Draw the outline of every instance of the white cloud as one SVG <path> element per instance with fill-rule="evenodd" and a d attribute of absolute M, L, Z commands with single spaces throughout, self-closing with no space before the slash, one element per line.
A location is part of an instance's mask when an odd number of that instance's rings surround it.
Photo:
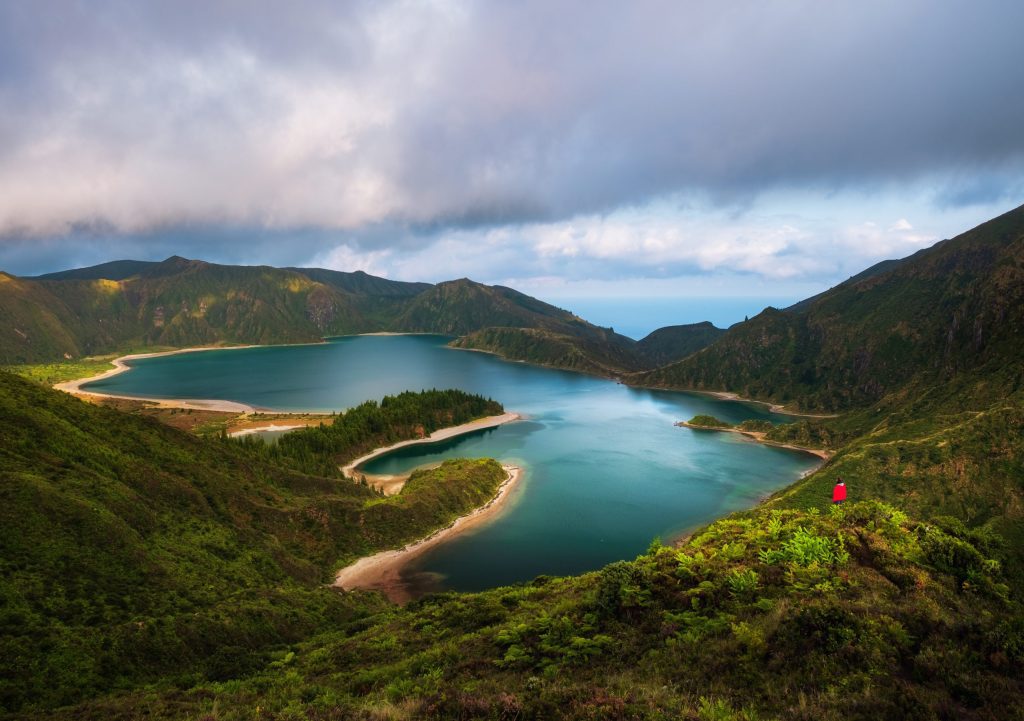
<path fill-rule="evenodd" d="M 383 277 L 389 277 L 389 269 L 388 262 L 392 255 L 391 250 L 381 250 L 361 252 L 343 243 L 315 257 L 309 264 L 313 267 L 317 267 L 348 272 L 360 270 L 372 275 Z"/>
<path fill-rule="evenodd" d="M 487 282 L 557 291 L 560 285 L 644 278 L 659 279 L 699 276 L 729 276 L 729 286 L 744 291 L 735 278 L 746 276 L 752 282 L 793 286 L 809 282 L 833 284 L 880 260 L 901 257 L 934 243 L 939 236 L 913 230 L 908 223 L 887 227 L 874 221 L 850 222 L 843 218 L 772 214 L 759 207 L 737 216 L 711 208 L 682 211 L 670 204 L 660 203 L 605 215 L 584 215 L 556 222 L 439 232 L 436 236 L 420 238 L 418 246 L 407 242 L 402 251 L 373 255 L 374 267 L 388 267 L 391 278 L 437 281 L 465 276 Z M 354 269 L 353 263 L 366 262 L 348 246 L 342 246 L 331 267 Z"/>
<path fill-rule="evenodd" d="M 1024 20 L 1024 5 L 906 2 L 768 4 L 739 0 L 725 12 L 712 5 L 627 3 L 580 8 L 543 2 L 458 4 L 446 2 L 335 3 L 313 0 L 287 5 L 254 1 L 243 14 L 236 3 L 152 2 L 130 6 L 105 0 L 84 4 L 58 2 L 0 5 L 4 70 L 0 83 L 0 235 L 59 235 L 80 224 L 97 224 L 130 234 L 178 224 L 236 224 L 275 228 L 357 229 L 388 222 L 456 228 L 465 223 L 515 224 L 607 213 L 674 192 L 703 192 L 724 202 L 747 201 L 772 188 L 866 185 L 956 170 L 972 177 L 1019 171 L 1024 156 L 1024 97 L 1004 90 L 1024 83 L 1024 50 L 1014 34 Z M 678 240 L 661 228 L 640 239 L 607 226 L 578 242 L 553 241 L 565 256 L 616 254 L 619 246 L 671 257 Z M 703 263 L 729 251 L 735 240 L 711 239 Z M 1003 182 L 973 185 L 969 197 L 1000 192 Z"/>

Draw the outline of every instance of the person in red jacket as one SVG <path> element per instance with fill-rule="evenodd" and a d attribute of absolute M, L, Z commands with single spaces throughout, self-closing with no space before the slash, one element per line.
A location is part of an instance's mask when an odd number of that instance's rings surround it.
<path fill-rule="evenodd" d="M 833 504 L 840 504 L 846 500 L 846 487 L 841 477 L 837 478 L 837 482 L 833 490 Z"/>

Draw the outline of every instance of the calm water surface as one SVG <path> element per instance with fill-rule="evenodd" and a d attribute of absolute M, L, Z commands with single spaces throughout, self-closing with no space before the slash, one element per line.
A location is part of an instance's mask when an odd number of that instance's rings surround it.
<path fill-rule="evenodd" d="M 403 449 L 366 465 L 369 473 L 397 473 L 446 458 L 490 456 L 523 466 L 527 472 L 506 509 L 494 522 L 441 545 L 422 557 L 408 570 L 409 579 L 423 588 L 474 590 L 530 579 L 540 574 L 558 575 L 583 572 L 642 552 L 654 537 L 668 538 L 736 509 L 748 507 L 819 463 L 811 456 L 758 445 L 733 434 L 699 432 L 673 426 L 674 422 L 704 412 L 734 423 L 751 417 L 783 421 L 759 405 L 724 402 L 693 394 L 632 389 L 608 380 L 501 360 L 491 355 L 448 349 L 442 336 L 366 336 L 343 338 L 319 345 L 267 347 L 174 355 L 136 361 L 131 371 L 87 386 L 93 390 L 155 398 L 218 398 L 276 410 L 334 411 L 405 390 L 455 388 L 490 396 L 528 419 L 438 444 Z"/>

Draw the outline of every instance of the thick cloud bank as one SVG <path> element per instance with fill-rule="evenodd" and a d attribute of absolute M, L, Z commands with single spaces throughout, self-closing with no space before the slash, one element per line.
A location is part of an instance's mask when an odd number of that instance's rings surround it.
<path fill-rule="evenodd" d="M 380 228 L 412 228 L 406 242 L 452 230 L 563 222 L 679 194 L 695 194 L 713 204 L 741 207 L 768 190 L 811 188 L 823 191 L 940 178 L 936 202 L 951 205 L 998 200 L 1018 178 L 1024 157 L 1024 42 L 1024 4 L 1019 2 L 892 0 L 695 3 L 430 2 L 153 2 L 69 1 L 0 3 L 0 238 L 73 236 L 77 233 L 152 234 L 178 227 L 227 226 L 290 230 L 337 230 L 368 250 L 389 244 Z"/>

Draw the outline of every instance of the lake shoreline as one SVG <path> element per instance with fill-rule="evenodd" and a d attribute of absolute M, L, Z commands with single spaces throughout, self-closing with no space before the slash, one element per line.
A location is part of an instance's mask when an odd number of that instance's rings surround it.
<path fill-rule="evenodd" d="M 506 506 L 512 492 L 523 476 L 523 468 L 512 465 L 503 465 L 507 475 L 493 498 L 483 505 L 456 519 L 449 525 L 399 549 L 382 551 L 361 558 L 336 572 L 332 586 L 343 591 L 359 589 L 381 591 L 394 603 L 403 604 L 413 599 L 408 584 L 402 577 L 401 572 L 410 562 L 438 544 L 459 536 L 493 518 Z"/>
<path fill-rule="evenodd" d="M 727 391 L 717 391 L 636 384 L 629 382 L 629 377 L 634 372 L 607 369 L 603 372 L 564 367 L 557 365 L 511 358 L 497 351 L 486 349 L 455 346 L 447 344 L 448 349 L 489 354 L 506 362 L 524 364 L 532 366 L 569 372 L 616 382 L 631 388 L 695 394 L 709 396 L 721 400 L 767 406 L 771 413 L 793 417 L 822 419 L 839 417 L 840 414 L 817 414 L 788 410 L 785 405 L 743 397 L 736 393 Z"/>
<path fill-rule="evenodd" d="M 456 426 L 439 429 L 424 438 L 416 438 L 398 442 L 388 446 L 375 449 L 340 468 L 342 475 L 350 480 L 361 480 L 356 475 L 359 466 L 395 450 L 409 446 L 436 443 L 470 433 L 493 428 L 522 419 L 520 413 L 506 412 L 502 414 L 481 418 Z M 398 492 L 409 474 L 403 476 L 385 477 L 377 477 L 391 483 L 387 490 L 383 489 L 386 495 L 393 495 Z M 360 474 L 360 476 L 372 482 L 374 475 Z M 401 478 L 401 484 L 394 486 L 394 480 Z"/>
<path fill-rule="evenodd" d="M 816 456 L 824 461 L 830 460 L 835 452 L 822 449 L 815 449 L 767 440 L 765 432 L 743 430 L 738 428 L 732 428 L 717 426 L 704 426 L 692 424 L 686 421 L 678 421 L 674 425 L 696 430 L 707 431 L 736 433 L 750 438 L 762 445 L 800 452 Z M 800 477 L 803 478 L 813 471 L 807 471 Z"/>
<path fill-rule="evenodd" d="M 320 342 L 281 344 L 253 344 L 234 346 L 202 346 L 156 352 L 124 355 L 111 361 L 115 368 L 96 375 L 55 384 L 51 387 L 73 394 L 151 402 L 162 408 L 175 408 L 201 410 L 225 410 L 242 413 L 269 412 L 280 414 L 316 414 L 318 411 L 282 411 L 266 408 L 260 408 L 241 403 L 212 399 L 160 399 L 137 396 L 109 394 L 98 391 L 83 390 L 80 386 L 131 370 L 129 366 L 119 367 L 127 360 L 212 350 L 227 350 L 291 346 L 318 345 L 340 338 L 387 336 L 434 336 L 451 337 L 444 333 L 379 331 L 326 337 Z M 628 382 L 628 373 L 616 373 L 610 369 L 605 373 L 594 372 L 510 358 L 496 351 L 473 348 L 466 348 L 444 344 L 447 349 L 484 353 L 511 363 L 522 363 L 530 366 L 569 372 L 616 382 L 633 388 L 705 395 L 721 400 L 767 406 L 770 412 L 782 415 L 804 418 L 836 418 L 841 414 L 816 414 L 787 410 L 784 405 L 744 397 L 734 392 L 705 390 L 634 384 Z"/>
<path fill-rule="evenodd" d="M 107 393 L 82 389 L 83 385 L 112 377 L 131 370 L 128 361 L 195 352 L 218 350 L 236 350 L 262 347 L 255 345 L 242 345 L 240 346 L 206 346 L 147 353 L 128 354 L 114 359 L 110 362 L 114 367 L 95 375 L 54 384 L 53 388 L 79 397 L 84 396 L 142 401 L 152 403 L 159 408 L 174 408 L 192 410 L 211 410 L 244 414 L 250 414 L 263 410 L 247 404 L 217 399 L 163 399 Z"/>

